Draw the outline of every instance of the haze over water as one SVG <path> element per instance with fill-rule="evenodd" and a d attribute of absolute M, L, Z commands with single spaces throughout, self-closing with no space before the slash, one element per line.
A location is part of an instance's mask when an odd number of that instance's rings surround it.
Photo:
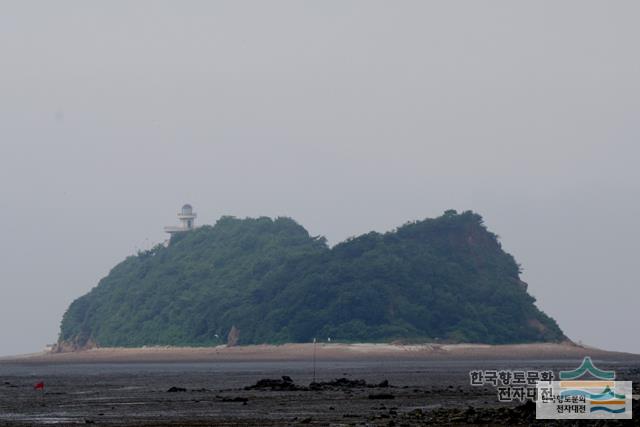
<path fill-rule="evenodd" d="M 83 2 L 5 3 L 0 18 L 1 81 L 0 85 L 0 222 L 4 225 L 0 251 L 0 355 L 33 352 L 56 340 L 60 320 L 69 303 L 92 288 L 119 260 L 166 239 L 161 227 L 174 224 L 176 212 L 185 201 L 194 205 L 200 223 L 214 223 L 219 216 L 292 216 L 314 235 L 324 234 L 332 244 L 369 230 L 387 231 L 409 220 L 440 215 L 445 209 L 476 210 L 523 267 L 523 278 L 543 311 L 555 318 L 568 336 L 602 348 L 638 352 L 636 305 L 640 295 L 635 272 L 640 212 L 640 145 L 640 59 L 634 54 L 640 31 L 636 23 L 640 5 L 630 1 L 607 3 L 586 1 L 514 3 L 406 2 L 395 5 L 371 1 L 340 1 L 202 2 L 163 4 L 153 2 L 88 4 Z"/>

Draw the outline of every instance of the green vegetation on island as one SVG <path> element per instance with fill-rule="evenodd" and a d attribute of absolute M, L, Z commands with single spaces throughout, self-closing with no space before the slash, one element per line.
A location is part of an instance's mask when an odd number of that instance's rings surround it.
<path fill-rule="evenodd" d="M 289 218 L 242 219 L 223 217 L 214 225 L 175 235 L 168 246 L 161 245 L 122 261 L 87 294 L 72 303 L 62 319 L 59 347 L 66 350 L 94 346 L 136 346 L 151 345 L 206 346 L 226 343 L 232 328 L 239 344 L 307 342 L 315 338 L 346 342 L 419 341 L 506 343 L 557 341 L 566 339 L 555 321 L 538 309 L 524 282 L 519 279 L 520 269 L 514 258 L 503 250 L 496 236 L 485 228 L 481 216 L 472 212 L 448 211 L 438 218 L 412 222 L 384 234 L 373 232 L 347 240 L 329 249 L 324 238 L 311 236 L 304 228 Z"/>

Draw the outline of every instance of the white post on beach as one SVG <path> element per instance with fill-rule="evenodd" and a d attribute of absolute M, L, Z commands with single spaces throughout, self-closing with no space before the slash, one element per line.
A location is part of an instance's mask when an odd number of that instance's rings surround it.
<path fill-rule="evenodd" d="M 316 381 L 316 339 L 314 336 L 313 343 L 313 383 L 317 382 Z"/>

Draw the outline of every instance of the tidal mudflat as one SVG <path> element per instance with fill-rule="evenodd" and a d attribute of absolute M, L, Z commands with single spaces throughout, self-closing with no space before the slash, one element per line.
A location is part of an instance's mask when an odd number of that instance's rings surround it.
<path fill-rule="evenodd" d="M 520 402 L 500 403 L 494 386 L 471 386 L 469 370 L 547 370 L 574 369 L 580 361 L 569 359 L 422 360 L 397 358 L 334 360 L 317 360 L 315 372 L 317 386 L 308 387 L 314 380 L 313 361 L 307 358 L 300 360 L 235 361 L 193 362 L 47 363 L 42 360 L 13 360 L 0 362 L 0 425 L 66 425 L 89 424 L 119 426 L 158 425 L 166 426 L 299 425 L 342 425 L 409 426 L 430 423 L 510 425 L 529 425 L 535 421 L 535 407 Z M 640 384 L 640 359 L 625 358 L 596 361 L 601 368 L 616 370 L 620 379 Z M 45 384 L 45 391 L 34 390 L 33 385 L 42 380 Z"/>

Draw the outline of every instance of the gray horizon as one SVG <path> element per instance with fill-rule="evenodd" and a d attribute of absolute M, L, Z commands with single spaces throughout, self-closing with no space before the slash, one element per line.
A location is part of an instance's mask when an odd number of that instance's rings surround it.
<path fill-rule="evenodd" d="M 118 261 L 167 239 L 162 226 L 176 224 L 176 213 L 186 201 L 194 206 L 200 224 L 212 224 L 220 216 L 291 216 L 313 235 L 325 235 L 330 244 L 373 230 L 385 232 L 408 221 L 438 216 L 448 209 L 475 210 L 524 269 L 522 277 L 541 310 L 553 317 L 572 340 L 601 348 L 640 353 L 635 327 L 640 290 L 634 272 L 638 252 L 640 205 L 640 59 L 637 54 L 639 2 L 487 2 L 276 1 L 154 2 L 6 2 L 0 15 L 0 51 L 3 63 L 0 82 L 0 217 L 5 227 L 0 245 L 0 356 L 35 352 L 56 341 L 62 314 L 73 300 L 89 291 Z"/>

